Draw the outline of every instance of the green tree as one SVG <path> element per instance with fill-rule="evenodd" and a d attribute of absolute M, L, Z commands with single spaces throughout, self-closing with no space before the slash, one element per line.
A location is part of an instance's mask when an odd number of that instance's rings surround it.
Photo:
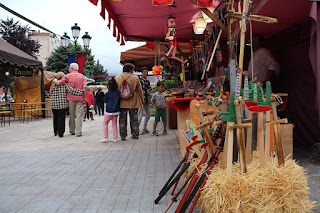
<path fill-rule="evenodd" d="M 61 71 L 65 73 L 68 73 L 68 62 L 67 57 L 65 53 L 66 49 L 64 47 L 60 46 L 56 48 L 47 59 L 46 63 L 45 70 L 53 72 L 57 72 Z"/>
<path fill-rule="evenodd" d="M 39 42 L 31 39 L 27 36 L 30 31 L 31 31 L 31 27 L 28 25 L 24 26 L 19 23 L 19 21 L 14 21 L 11 17 L 11 19 L 7 18 L 7 20 L 4 20 L 0 19 L 0 37 L 5 40 L 9 43 L 28 54 L 36 58 L 36 53 L 40 52 L 39 51 L 40 46 Z M 4 72 L 0 72 L 1 74 L 0 83 L 0 87 L 4 86 L 7 90 L 8 86 L 12 94 L 13 92 L 13 81 L 15 80 L 15 76 L 4 76 Z M 7 70 L 10 68 L 6 67 L 4 68 Z"/>
<path fill-rule="evenodd" d="M 99 61 L 98 59 L 94 66 L 93 71 L 92 77 L 93 76 L 108 76 L 108 70 L 106 69 L 104 69 L 103 65 L 101 65 Z M 93 79 L 97 82 L 104 82 L 108 79 L 104 77 L 93 77 Z"/>
<path fill-rule="evenodd" d="M 28 54 L 36 58 L 36 53 L 40 52 L 39 51 L 40 46 L 39 42 L 31 39 L 27 36 L 30 31 L 31 31 L 31 27 L 28 25 L 24 26 L 19 23 L 19 21 L 14 21 L 11 17 L 11 19 L 7 18 L 7 20 L 1 20 L 0 23 L 0 33 L 1 37 L 9 43 L 23 51 Z"/>
<path fill-rule="evenodd" d="M 55 49 L 47 59 L 45 69 L 49 71 L 56 72 L 61 71 L 65 73 L 68 73 L 68 63 L 67 54 L 71 54 L 75 52 L 75 47 L 74 43 L 70 42 L 67 48 L 65 48 L 61 45 Z M 82 54 L 86 53 L 86 56 L 84 70 L 84 75 L 89 75 L 94 66 L 95 61 L 94 60 L 94 56 L 91 55 L 91 49 L 89 49 L 85 50 L 81 45 L 77 44 L 77 52 L 78 54 Z"/>

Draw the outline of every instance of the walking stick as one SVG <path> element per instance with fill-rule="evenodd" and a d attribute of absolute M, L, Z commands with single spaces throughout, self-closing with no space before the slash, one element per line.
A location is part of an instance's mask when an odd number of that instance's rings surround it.
<path fill-rule="evenodd" d="M 201 79 L 204 80 L 205 73 L 209 71 L 213 58 L 215 54 L 215 52 L 217 48 L 218 43 L 219 43 L 222 32 L 222 29 L 220 29 L 217 39 L 215 43 L 215 45 L 212 53 L 210 59 L 209 63 L 206 67 L 206 70 L 203 70 L 203 73 Z"/>

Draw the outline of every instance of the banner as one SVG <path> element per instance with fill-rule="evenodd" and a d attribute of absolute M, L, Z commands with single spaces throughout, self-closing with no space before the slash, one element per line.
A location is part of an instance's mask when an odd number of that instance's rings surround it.
<path fill-rule="evenodd" d="M 162 6 L 169 5 L 173 5 L 173 0 L 152 0 L 153 7 L 154 6 Z"/>
<path fill-rule="evenodd" d="M 81 54 L 83 55 L 77 55 L 77 64 L 79 65 L 79 69 L 78 72 L 83 74 L 84 67 L 85 63 L 85 54 Z M 68 66 L 72 63 L 76 62 L 75 61 L 75 55 L 68 55 Z"/>
<path fill-rule="evenodd" d="M 85 54 L 81 54 L 83 55 L 77 55 L 77 62 L 79 66 L 79 71 L 78 72 L 83 74 L 84 67 L 85 63 L 85 58 L 86 58 Z"/>

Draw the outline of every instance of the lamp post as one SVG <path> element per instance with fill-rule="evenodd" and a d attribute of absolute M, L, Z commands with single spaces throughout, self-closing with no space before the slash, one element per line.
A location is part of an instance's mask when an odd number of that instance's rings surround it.
<path fill-rule="evenodd" d="M 67 48 L 69 44 L 70 41 L 75 43 L 75 49 L 73 53 L 75 56 L 75 62 L 77 62 L 77 53 L 78 55 L 77 48 L 77 40 L 78 40 L 81 28 L 75 22 L 75 25 L 71 27 L 72 32 L 72 36 L 74 39 L 74 41 L 70 40 L 70 37 L 69 37 L 65 31 L 64 35 L 61 38 L 61 43 L 63 47 Z M 88 33 L 89 32 L 85 32 L 85 35 L 83 36 L 82 37 L 85 49 L 86 49 L 90 46 L 89 45 L 91 38 Z"/>

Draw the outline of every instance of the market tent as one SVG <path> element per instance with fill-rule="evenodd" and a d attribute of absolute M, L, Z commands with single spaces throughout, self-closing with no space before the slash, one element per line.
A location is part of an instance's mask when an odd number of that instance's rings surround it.
<path fill-rule="evenodd" d="M 151 67 L 155 65 L 164 54 L 163 49 L 165 48 L 160 48 L 161 51 L 159 52 L 157 56 L 155 56 L 155 50 L 148 47 L 148 45 L 144 45 L 139 47 L 128 50 L 124 52 L 121 52 L 120 63 L 122 64 L 127 63 L 129 62 L 134 64 L 136 69 L 137 70 L 138 70 L 143 66 L 147 66 L 150 71 Z M 189 42 L 187 43 L 179 43 L 179 48 L 185 55 L 189 56 L 191 52 L 190 49 L 190 44 Z M 179 57 L 180 53 L 178 51 L 176 55 Z"/>
<path fill-rule="evenodd" d="M 9 64 L 9 65 L 21 67 L 26 68 L 33 68 L 31 69 L 38 68 L 42 68 L 42 62 L 36 59 L 19 49 L 4 40 L 0 38 L 0 62 L 3 64 Z"/>
<path fill-rule="evenodd" d="M 14 92 L 14 98 L 16 102 L 21 103 L 19 102 L 24 102 L 24 100 L 28 100 L 28 102 L 41 102 L 41 76 L 39 71 L 39 74 L 35 76 L 29 77 L 18 77 L 14 82 L 14 88 L 13 86 Z M 44 75 L 44 81 L 45 91 L 49 91 L 52 81 L 55 77 L 55 73 L 47 71 L 43 71 Z"/>
<path fill-rule="evenodd" d="M 190 0 L 175 0 L 175 7 L 169 6 L 158 6 L 154 7 L 152 4 L 152 0 L 127 1 L 121 0 L 123 1 L 100 0 L 101 7 L 101 11 L 100 15 L 105 19 L 105 9 L 108 13 L 108 27 L 112 27 L 113 35 L 124 45 L 123 36 L 130 41 L 153 41 L 156 39 L 164 39 L 165 35 L 167 32 L 167 17 L 171 15 L 176 17 L 176 27 L 177 39 L 181 41 L 189 41 L 196 38 L 193 32 L 192 24 L 194 23 L 194 19 L 199 16 L 200 12 L 199 8 Z M 270 1 L 261 0 L 256 3 L 267 2 L 267 4 L 257 14 L 262 15 L 276 17 L 280 23 L 275 25 L 274 24 L 252 23 L 253 27 L 253 33 L 259 33 L 268 37 L 275 34 L 292 25 L 301 21 L 309 16 L 310 9 L 312 2 L 303 0 L 295 1 L 294 3 L 290 0 L 284 0 L 280 1 L 276 0 L 268 0 Z M 97 6 L 99 0 L 88 0 Z M 114 25 L 111 25 L 111 20 L 114 20 Z M 249 38 L 249 33 L 247 33 L 247 38 Z M 219 7 L 222 8 L 224 3 Z"/>

